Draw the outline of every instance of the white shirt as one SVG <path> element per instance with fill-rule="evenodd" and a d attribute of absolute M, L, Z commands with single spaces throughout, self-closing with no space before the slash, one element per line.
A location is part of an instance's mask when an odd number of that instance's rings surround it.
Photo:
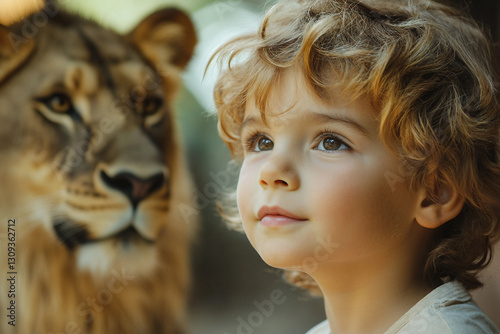
<path fill-rule="evenodd" d="M 479 308 L 472 300 L 470 295 L 463 285 L 457 282 L 448 282 L 433 290 L 416 304 L 390 327 L 384 334 L 476 334 L 500 334 L 499 330 L 492 322 Z M 330 330 L 328 321 L 324 321 L 307 332 L 306 334 L 330 334 Z"/>

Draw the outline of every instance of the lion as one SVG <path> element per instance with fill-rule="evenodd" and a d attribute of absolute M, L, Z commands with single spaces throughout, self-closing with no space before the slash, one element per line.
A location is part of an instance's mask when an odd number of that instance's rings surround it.
<path fill-rule="evenodd" d="M 125 36 L 109 30 L 90 20 L 63 12 L 50 1 L 45 8 L 17 24 L 0 28 L 0 240 L 1 245 L 0 262 L 2 275 L 0 285 L 1 333 L 37 334 L 60 333 L 100 334 L 153 333 L 179 334 L 186 332 L 186 308 L 189 285 L 189 249 L 196 230 L 195 208 L 190 209 L 188 218 L 180 208 L 192 206 L 192 183 L 184 158 L 173 108 L 174 99 L 181 82 L 181 74 L 191 57 L 196 43 L 195 28 L 186 13 L 174 8 L 163 9 L 148 16 Z"/>

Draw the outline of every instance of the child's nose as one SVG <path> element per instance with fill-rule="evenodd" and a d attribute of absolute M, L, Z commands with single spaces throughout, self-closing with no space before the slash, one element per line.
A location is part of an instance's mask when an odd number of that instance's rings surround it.
<path fill-rule="evenodd" d="M 291 161 L 286 158 L 276 156 L 274 157 L 270 157 L 261 167 L 259 178 L 259 184 L 264 189 L 282 188 L 288 191 L 292 191 L 298 189 L 300 185 L 300 180 L 296 170 Z"/>

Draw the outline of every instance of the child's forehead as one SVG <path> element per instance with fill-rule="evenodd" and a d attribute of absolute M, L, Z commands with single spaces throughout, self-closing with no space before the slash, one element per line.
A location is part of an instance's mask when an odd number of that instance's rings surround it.
<path fill-rule="evenodd" d="M 327 103 L 319 97 L 308 84 L 306 78 L 300 70 L 294 67 L 279 72 L 270 83 L 255 83 L 253 87 L 250 87 L 249 94 L 246 101 L 246 113 L 250 110 L 261 109 L 261 102 L 266 104 L 262 111 L 262 115 L 269 116 L 278 115 L 291 109 L 305 99 L 309 100 L 313 100 L 322 105 Z"/>
<path fill-rule="evenodd" d="M 287 69 L 278 74 L 271 84 L 265 87 L 256 86 L 249 90 L 249 94 L 246 100 L 245 109 L 245 118 L 251 112 L 258 111 L 264 120 L 269 117 L 279 117 L 291 111 L 297 112 L 306 111 L 315 111 L 313 109 L 319 109 L 326 112 L 330 109 L 343 110 L 347 113 L 361 112 L 365 111 L 372 116 L 377 115 L 375 108 L 369 99 L 364 97 L 358 98 L 346 91 L 342 89 L 342 84 L 340 83 L 324 89 L 322 94 L 315 90 L 310 80 L 306 77 L 302 71 L 295 66 Z M 263 91 L 268 93 L 265 99 L 262 95 Z"/>
<path fill-rule="evenodd" d="M 273 130 L 282 131 L 301 131 L 308 127 L 315 128 L 323 124 L 346 124 L 357 129 L 372 138 L 378 138 L 379 120 L 369 100 L 365 99 L 352 99 L 341 94 L 339 89 L 331 89 L 332 98 L 328 100 L 323 99 L 304 83 L 302 78 L 295 73 L 287 73 L 278 79 L 270 92 L 268 102 L 263 109 L 258 104 L 258 96 L 253 95 L 247 100 L 244 117 L 240 127 L 240 133 L 246 128 L 263 127 Z"/>

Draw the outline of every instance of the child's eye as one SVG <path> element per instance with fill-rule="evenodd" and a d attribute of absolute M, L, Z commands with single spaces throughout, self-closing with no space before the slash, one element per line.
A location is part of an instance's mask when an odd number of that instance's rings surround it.
<path fill-rule="evenodd" d="M 254 147 L 254 151 L 267 151 L 272 150 L 274 145 L 273 141 L 266 137 L 259 137 L 255 143 Z"/>
<path fill-rule="evenodd" d="M 259 133 L 250 137 L 247 141 L 247 147 L 249 151 L 255 152 L 268 151 L 273 149 L 274 145 L 273 141 L 264 135 Z"/>
<path fill-rule="evenodd" d="M 338 137 L 336 135 L 330 134 L 325 134 L 321 139 L 317 146 L 314 148 L 321 151 L 333 151 L 350 150 L 351 148 L 343 141 Z"/>

